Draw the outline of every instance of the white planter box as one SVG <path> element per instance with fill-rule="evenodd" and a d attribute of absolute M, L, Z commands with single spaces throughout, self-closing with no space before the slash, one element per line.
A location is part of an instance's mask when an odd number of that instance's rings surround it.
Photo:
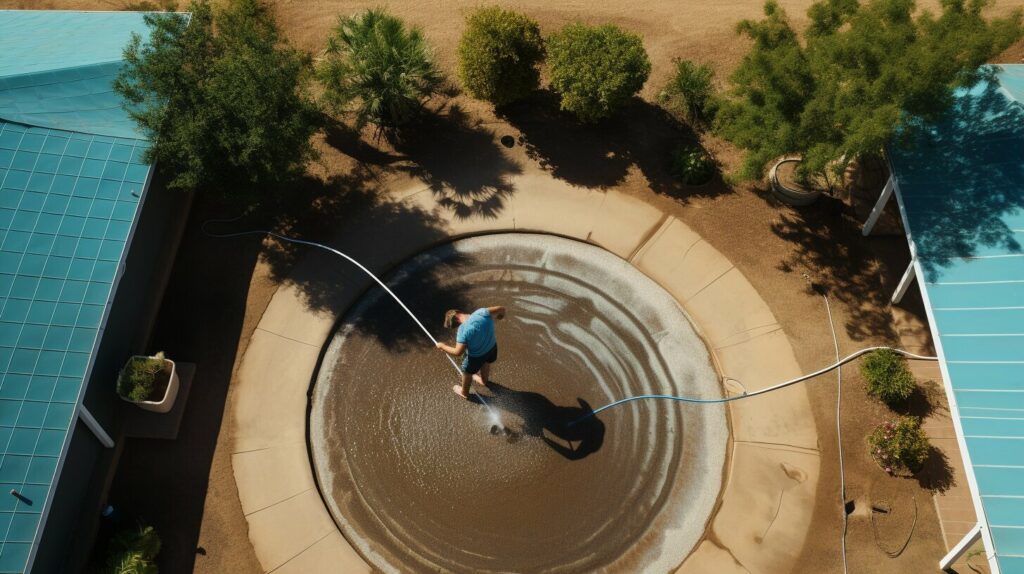
<path fill-rule="evenodd" d="M 178 392 L 180 386 L 179 379 L 174 361 L 167 359 L 163 360 L 171 365 L 171 372 L 165 394 L 161 400 L 157 401 L 135 401 L 122 397 L 121 399 L 134 404 L 145 410 L 161 413 L 169 412 L 173 408 Z M 148 359 L 154 357 L 136 356 L 132 358 L 141 358 Z"/>

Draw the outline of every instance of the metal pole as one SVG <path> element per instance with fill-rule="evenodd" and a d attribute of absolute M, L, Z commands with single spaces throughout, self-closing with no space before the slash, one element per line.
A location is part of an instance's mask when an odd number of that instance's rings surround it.
<path fill-rule="evenodd" d="M 912 258 L 891 299 L 891 304 L 896 304 L 900 303 L 910 284 L 916 278 L 916 259 Z"/>
<path fill-rule="evenodd" d="M 894 190 L 893 176 L 890 176 L 885 185 L 869 216 L 862 229 L 862 236 L 868 236 L 879 218 Z"/>
<path fill-rule="evenodd" d="M 107 432 L 102 427 L 99 422 L 95 419 L 84 405 L 81 405 L 79 409 L 79 417 L 92 432 L 105 448 L 113 448 L 115 444 L 113 440 Z"/>
<path fill-rule="evenodd" d="M 940 560 L 939 565 L 940 570 L 946 571 L 972 546 L 982 537 L 982 524 L 979 522 Z"/>

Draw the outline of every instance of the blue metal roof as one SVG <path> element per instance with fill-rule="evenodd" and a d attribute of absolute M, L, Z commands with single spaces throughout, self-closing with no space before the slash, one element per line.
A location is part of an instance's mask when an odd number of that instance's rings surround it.
<path fill-rule="evenodd" d="M 133 32 L 148 37 L 148 30 L 144 22 L 144 12 L 99 12 L 20 10 L 0 10 L 0 44 L 3 50 L 0 60 L 0 77 L 4 77 L 121 61 L 123 50 Z"/>
<path fill-rule="evenodd" d="M 92 363 L 151 171 L 142 158 L 149 143 L 138 136 L 110 87 L 131 32 L 146 32 L 141 13 L 33 12 L 0 11 L 0 572 L 21 572 L 29 567 L 44 524 Z M 12 488 L 22 495 L 20 499 L 7 494 Z"/>
<path fill-rule="evenodd" d="M 142 137 L 135 122 L 123 111 L 120 97 L 113 91 L 112 84 L 121 68 L 121 62 L 115 62 L 5 77 L 0 77 L 0 118 L 23 124 L 100 135 L 129 138 Z"/>
<path fill-rule="evenodd" d="M 951 408 L 979 517 L 988 527 L 982 532 L 1002 574 L 1024 573 L 1024 102 L 1024 65 L 1008 65 L 989 69 L 994 73 L 970 90 L 959 90 L 954 106 L 939 122 L 912 124 L 902 141 L 894 143 L 889 150 L 900 206 L 916 260 L 917 273 L 939 353 Z"/>

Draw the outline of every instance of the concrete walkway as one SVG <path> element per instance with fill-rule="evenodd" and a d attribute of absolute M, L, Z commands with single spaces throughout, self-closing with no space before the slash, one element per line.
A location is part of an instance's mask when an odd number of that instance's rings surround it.
<path fill-rule="evenodd" d="M 618 192 L 574 188 L 539 171 L 507 178 L 512 191 L 489 216 L 455 217 L 450 209 L 439 205 L 436 194 L 425 187 L 404 190 L 383 206 L 387 217 L 366 217 L 343 231 L 331 244 L 355 257 L 375 271 L 384 271 L 426 247 L 457 237 L 488 232 L 524 231 L 550 233 L 593 243 L 625 259 L 663 286 L 687 311 L 715 357 L 728 392 L 752 391 L 801 374 L 791 346 L 767 305 L 739 270 L 682 222 L 633 197 Z M 306 441 L 308 394 L 320 353 L 337 318 L 370 283 L 335 257 L 310 250 L 271 301 L 242 360 L 235 389 L 233 467 L 242 507 L 249 524 L 249 536 L 263 569 L 268 572 L 370 572 L 370 568 L 340 534 L 321 499 L 312 475 Z M 799 385 L 754 400 L 731 403 L 732 445 L 719 507 L 708 526 L 705 538 L 678 572 L 790 572 L 808 533 L 819 475 L 817 435 L 805 389 Z M 417 226 L 394 213 L 414 214 Z"/>

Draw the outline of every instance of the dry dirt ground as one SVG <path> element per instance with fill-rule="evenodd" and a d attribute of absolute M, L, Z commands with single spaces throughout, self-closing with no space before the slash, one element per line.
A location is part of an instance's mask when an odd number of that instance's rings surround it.
<path fill-rule="evenodd" d="M 826 200 L 800 211 L 781 206 L 759 185 L 728 186 L 720 181 L 693 190 L 676 185 L 668 175 L 668 151 L 680 142 L 699 141 L 728 169 L 738 161 L 735 150 L 711 137 L 699 137 L 651 104 L 677 56 L 711 64 L 722 79 L 736 64 L 748 46 L 732 32 L 736 21 L 760 15 L 760 0 L 709 2 L 702 0 L 596 0 L 555 3 L 542 0 L 524 0 L 505 4 L 532 15 L 547 33 L 570 21 L 611 22 L 641 34 L 653 64 L 653 75 L 640 96 L 617 118 L 597 128 L 579 128 L 558 112 L 551 94 L 543 93 L 497 117 L 488 107 L 461 96 L 435 102 L 436 116 L 420 128 L 420 136 L 394 148 L 338 125 L 317 139 L 323 156 L 286 204 L 270 210 L 275 223 L 289 221 L 292 232 L 323 239 L 351 213 L 376 202 L 375 194 L 413 176 L 427 180 L 468 210 L 488 208 L 504 191 L 492 183 L 511 165 L 537 161 L 556 177 L 577 185 L 628 190 L 684 220 L 739 267 L 769 303 L 793 343 L 799 361 L 807 371 L 833 361 L 833 351 L 822 298 L 810 288 L 804 274 L 831 296 L 843 354 L 863 346 L 896 342 L 886 301 L 908 260 L 902 237 L 861 238 L 858 225 L 841 202 Z M 201 199 L 196 205 L 164 302 L 155 344 L 200 365 L 181 439 L 172 443 L 135 441 L 127 446 L 113 495 L 154 522 L 165 538 L 162 572 L 257 572 L 232 476 L 230 422 L 225 419 L 232 375 L 279 279 L 287 274 L 291 253 L 263 249 L 257 241 L 219 242 L 203 237 L 198 224 L 207 217 L 232 217 L 237 209 Z M 863 438 L 889 411 L 866 396 L 854 367 L 845 369 L 843 422 L 848 498 L 888 502 L 893 512 L 874 524 L 861 504 L 851 518 L 847 540 L 851 572 L 929 572 L 945 550 L 930 493 L 948 484 L 941 468 L 918 480 L 889 478 L 869 460 Z M 443 68 L 452 76 L 463 11 L 479 2 L 434 0 L 391 2 L 281 0 L 275 3 L 280 25 L 292 43 L 317 55 L 338 15 L 381 4 L 424 30 Z M 825 377 L 808 385 L 819 426 L 823 465 L 814 522 L 796 572 L 838 572 L 841 517 L 834 427 L 835 379 Z M 123 0 L 0 0 L 0 8 L 124 9 Z M 795 23 L 801 25 L 808 0 L 782 0 Z M 997 61 L 1021 62 L 1024 44 L 1018 44 Z M 495 142 L 506 133 L 517 137 L 520 143 L 508 151 Z M 1018 2 L 1002 0 L 989 11 L 1003 14 Z M 941 393 L 931 393 L 931 408 L 945 408 Z M 907 547 L 895 559 L 885 552 L 898 549 L 909 536 Z"/>

